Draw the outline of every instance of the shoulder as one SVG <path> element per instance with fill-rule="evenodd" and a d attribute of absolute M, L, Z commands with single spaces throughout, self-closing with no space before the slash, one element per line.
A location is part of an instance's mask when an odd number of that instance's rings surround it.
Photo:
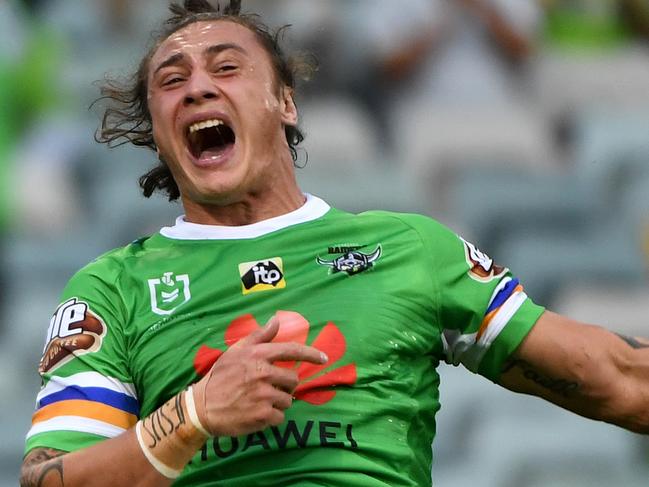
<path fill-rule="evenodd" d="M 424 239 L 433 239 L 445 236 L 451 236 L 457 239 L 457 235 L 447 227 L 433 218 L 424 215 L 411 213 L 403 213 L 379 210 L 371 210 L 353 216 L 360 222 L 366 222 L 401 230 L 410 231 L 418 235 Z"/>
<path fill-rule="evenodd" d="M 458 234 L 443 224 L 432 218 L 421 214 L 395 212 L 379 210 L 368 211 L 357 214 L 347 213 L 336 210 L 336 213 L 330 221 L 331 226 L 339 227 L 343 226 L 349 229 L 353 229 L 359 232 L 379 235 L 383 238 L 387 238 L 407 244 L 419 249 L 430 256 L 437 254 L 455 253 L 463 247 L 463 241 Z"/>
<path fill-rule="evenodd" d="M 136 260 L 146 254 L 149 250 L 149 242 L 151 237 L 147 236 L 136 240 L 125 246 L 113 249 L 99 256 L 76 272 L 70 280 L 68 284 L 68 288 L 79 284 L 84 286 L 90 281 L 97 283 L 102 283 L 114 287 L 119 281 L 124 269 L 134 260 Z"/>

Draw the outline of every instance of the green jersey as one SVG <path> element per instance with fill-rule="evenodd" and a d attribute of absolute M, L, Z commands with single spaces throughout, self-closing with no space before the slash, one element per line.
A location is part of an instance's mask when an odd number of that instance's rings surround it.
<path fill-rule="evenodd" d="M 281 327 L 274 341 L 294 341 L 315 346 L 328 354 L 328 364 L 282 363 L 277 365 L 295 368 L 301 380 L 284 424 L 244 436 L 210 438 L 173 485 L 263 486 L 418 486 L 431 484 L 431 445 L 435 432 L 435 414 L 439 407 L 437 365 L 442 361 L 465 367 L 496 381 L 506 359 L 515 350 L 544 310 L 528 300 L 517 280 L 471 244 L 428 217 L 376 211 L 355 215 L 330 208 L 324 201 L 309 195 L 304 206 L 286 215 L 243 227 L 222 227 L 193 224 L 179 218 L 174 226 L 101 257 L 80 271 L 66 287 L 62 301 L 51 320 L 40 370 L 44 381 L 25 448 L 46 447 L 72 451 L 120 434 L 207 372 L 223 352 L 277 314 Z"/>

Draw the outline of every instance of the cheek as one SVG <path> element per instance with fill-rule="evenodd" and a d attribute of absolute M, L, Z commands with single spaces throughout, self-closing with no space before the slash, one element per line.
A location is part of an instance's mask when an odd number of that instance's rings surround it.
<path fill-rule="evenodd" d="M 153 124 L 157 127 L 160 132 L 167 130 L 169 125 L 169 116 L 166 115 L 164 111 L 160 110 L 159 108 L 155 108 L 150 111 L 151 117 Z"/>
<path fill-rule="evenodd" d="M 258 113 L 265 114 L 276 113 L 280 111 L 280 105 L 277 90 L 275 83 L 262 76 L 252 76 L 246 86 L 244 92 L 241 94 L 243 99 L 248 100 L 248 106 Z"/>
<path fill-rule="evenodd" d="M 163 137 L 164 132 L 164 128 L 161 123 L 159 118 L 152 112 L 151 114 L 152 124 L 152 132 L 154 140 L 159 150 L 164 146 L 164 142 L 166 139 L 166 137 Z"/>
<path fill-rule="evenodd" d="M 264 103 L 265 109 L 269 112 L 278 112 L 280 108 L 279 100 L 275 91 L 276 89 L 273 83 L 266 83 L 264 91 Z"/>
<path fill-rule="evenodd" d="M 172 140 L 174 121 L 172 114 L 165 110 L 165 106 L 154 99 L 154 103 L 149 105 L 150 114 L 152 122 L 152 132 L 157 145 L 159 146 L 169 145 Z"/>

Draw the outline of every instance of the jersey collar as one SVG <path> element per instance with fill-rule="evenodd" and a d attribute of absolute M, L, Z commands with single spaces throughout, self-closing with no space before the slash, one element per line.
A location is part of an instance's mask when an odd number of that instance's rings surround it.
<path fill-rule="evenodd" d="M 223 226 L 196 224 L 185 221 L 184 215 L 177 218 L 174 226 L 161 228 L 160 234 L 165 237 L 178 240 L 220 240 L 243 239 L 253 239 L 288 227 L 320 218 L 330 210 L 330 206 L 323 200 L 310 194 L 305 194 L 306 201 L 303 206 L 289 213 L 248 225 L 238 226 Z"/>

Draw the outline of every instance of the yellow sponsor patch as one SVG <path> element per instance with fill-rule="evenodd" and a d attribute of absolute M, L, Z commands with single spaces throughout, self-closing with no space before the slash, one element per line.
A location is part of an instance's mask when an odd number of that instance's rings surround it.
<path fill-rule="evenodd" d="M 244 295 L 255 292 L 281 289 L 286 287 L 286 282 L 284 277 L 283 263 L 281 257 L 275 257 L 267 259 L 239 264 L 239 270 L 242 286 L 242 293 Z"/>

